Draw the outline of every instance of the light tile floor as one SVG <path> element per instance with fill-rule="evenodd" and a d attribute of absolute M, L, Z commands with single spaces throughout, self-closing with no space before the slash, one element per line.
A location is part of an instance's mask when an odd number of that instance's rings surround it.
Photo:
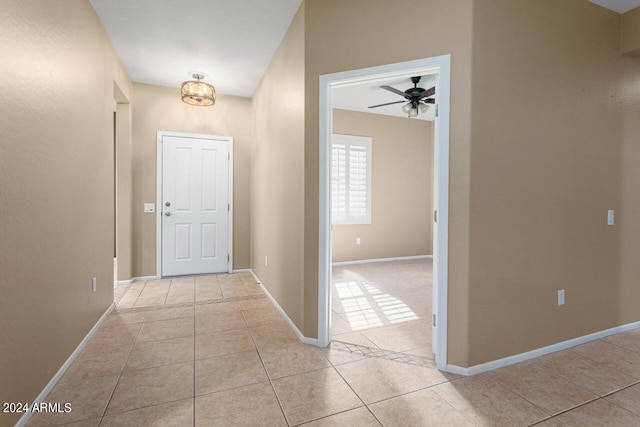
<path fill-rule="evenodd" d="M 433 368 L 329 348 L 321 349 L 301 344 L 250 274 L 235 274 L 152 281 L 130 285 L 111 314 L 45 400 L 72 404 L 72 411 L 65 414 L 35 414 L 28 426 L 359 426 L 559 426 L 640 426 L 640 328 L 505 368 L 466 378 L 440 372 Z"/>
<path fill-rule="evenodd" d="M 398 261 L 334 266 L 332 270 L 332 326 L 331 335 L 333 340 L 410 354 L 435 359 L 431 348 L 432 326 L 432 259 L 417 259 Z"/>

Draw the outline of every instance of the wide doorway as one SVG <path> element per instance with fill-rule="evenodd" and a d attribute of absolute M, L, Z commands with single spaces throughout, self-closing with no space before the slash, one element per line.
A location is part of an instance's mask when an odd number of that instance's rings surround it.
<path fill-rule="evenodd" d="M 162 131 L 158 137 L 159 168 L 158 185 L 159 267 L 162 277 L 227 272 L 231 270 L 231 188 L 232 164 L 231 160 L 232 142 L 230 137 L 167 133 Z"/>
<path fill-rule="evenodd" d="M 319 345 L 327 345 L 339 335 L 361 343 L 396 351 L 413 351 L 427 357 L 434 357 L 438 368 L 446 371 L 447 232 L 448 228 L 448 159 L 449 123 L 450 56 L 445 56 L 320 76 L 320 172 Z M 333 189 L 335 182 L 331 167 L 333 151 L 332 142 L 336 114 L 334 101 L 337 91 L 360 85 L 381 88 L 401 98 L 380 103 L 400 109 L 412 99 L 402 98 L 412 87 L 389 85 L 387 81 L 414 83 L 412 77 L 434 78 L 436 95 L 429 112 L 434 115 L 432 135 L 432 187 L 425 186 L 424 191 L 415 197 L 429 198 L 431 202 L 430 211 L 423 219 L 424 225 L 431 226 L 431 234 L 423 238 L 432 251 L 402 254 L 403 238 L 382 240 L 380 246 L 387 244 L 399 245 L 398 255 L 360 257 L 354 265 L 340 266 L 342 260 L 335 258 L 333 240 L 336 236 Z M 361 325 L 354 317 L 350 322 L 342 301 L 349 304 L 363 303 L 363 311 L 351 305 L 352 313 L 360 317 Z M 350 235 L 355 250 L 366 242 L 360 236 Z M 397 222 L 410 212 L 405 208 L 398 211 Z M 406 120 L 415 120 L 415 112 L 404 111 Z M 376 157 L 374 140 L 371 156 Z M 377 221 L 374 210 L 370 223 Z M 416 280 L 421 281 L 416 289 L 412 287 Z M 417 114 L 425 113 L 427 109 L 422 107 Z M 371 185 L 385 185 L 380 180 Z M 433 86 L 425 82 L 424 90 Z M 413 309 L 406 299 L 412 299 Z M 406 328 L 412 323 L 413 329 Z M 424 142 L 430 137 L 425 135 Z M 423 85 L 413 84 L 419 88 Z"/>

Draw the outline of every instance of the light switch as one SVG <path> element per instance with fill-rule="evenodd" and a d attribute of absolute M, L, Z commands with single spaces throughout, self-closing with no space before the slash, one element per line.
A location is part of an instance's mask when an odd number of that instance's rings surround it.
<path fill-rule="evenodd" d="M 609 225 L 613 225 L 614 223 L 614 210 L 608 210 L 607 223 Z"/>
<path fill-rule="evenodd" d="M 155 204 L 153 203 L 144 203 L 144 213 L 154 213 L 155 211 Z"/>

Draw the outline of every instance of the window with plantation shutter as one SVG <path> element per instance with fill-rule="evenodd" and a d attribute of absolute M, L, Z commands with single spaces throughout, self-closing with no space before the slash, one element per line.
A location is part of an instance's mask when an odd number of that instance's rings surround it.
<path fill-rule="evenodd" d="M 331 168 L 331 184 L 332 224 L 371 224 L 371 138 L 367 137 L 333 134 L 332 139 Z"/>

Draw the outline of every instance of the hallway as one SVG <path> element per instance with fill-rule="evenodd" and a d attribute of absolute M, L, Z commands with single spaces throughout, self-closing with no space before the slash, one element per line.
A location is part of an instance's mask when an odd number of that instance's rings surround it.
<path fill-rule="evenodd" d="M 466 378 L 438 371 L 429 366 L 342 351 L 332 347 L 321 349 L 301 343 L 249 273 L 143 281 L 118 290 L 117 308 L 108 317 L 47 398 L 47 402 L 70 402 L 72 412 L 55 414 L 35 414 L 28 426 L 51 426 L 67 424 L 78 426 L 299 426 L 481 426 L 640 426 L 640 330 L 633 330 L 519 364 Z"/>

